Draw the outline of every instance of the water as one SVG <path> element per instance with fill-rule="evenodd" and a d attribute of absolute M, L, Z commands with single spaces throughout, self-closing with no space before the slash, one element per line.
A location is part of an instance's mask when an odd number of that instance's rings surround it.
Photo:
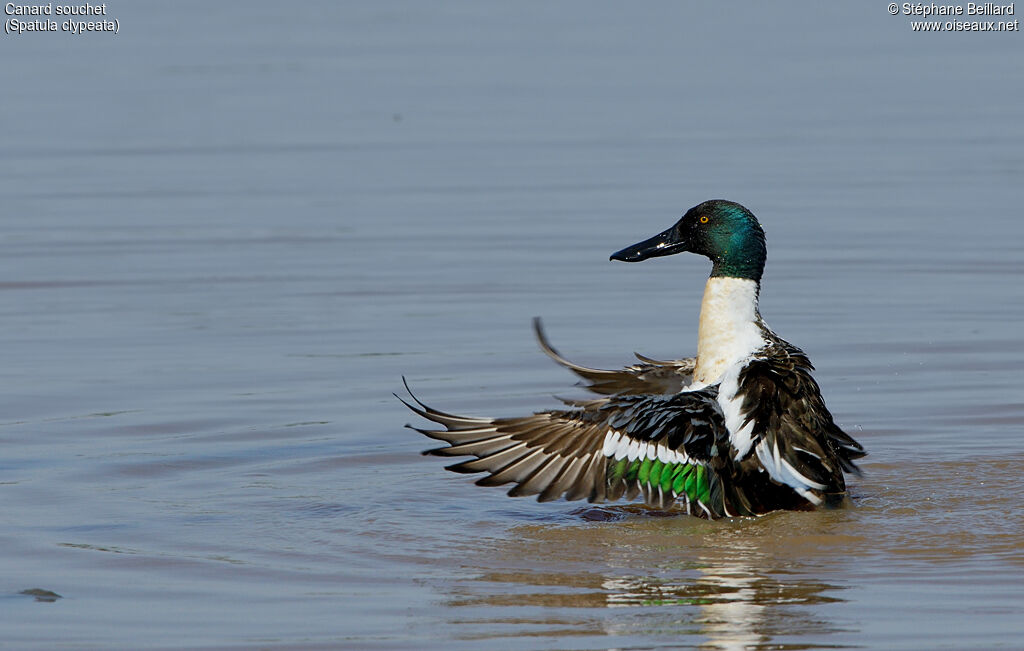
<path fill-rule="evenodd" d="M 1021 648 L 1024 640 L 1024 523 L 1017 498 L 1024 461 L 1022 194 L 1024 138 L 1018 77 L 1024 51 L 1019 34 L 913 34 L 906 18 L 867 4 L 709 5 L 324 3 L 108 4 L 121 33 L 0 37 L 3 141 L 0 151 L 0 379 L 4 393 L 0 430 L 0 640 L 11 648 L 605 649 L 612 648 Z M 870 450 L 849 509 L 720 522 L 654 517 L 639 509 L 514 500 L 442 471 L 440 462 L 417 454 L 430 443 L 400 426 L 414 418 L 391 397 L 404 373 L 422 397 L 443 408 L 480 415 L 515 415 L 555 405 L 549 394 L 573 395 L 572 380 L 535 350 L 528 319 L 543 314 L 554 344 L 572 359 L 606 367 L 628 363 L 633 349 L 657 358 L 692 354 L 706 261 L 686 255 L 631 266 L 607 262 L 609 253 L 668 227 L 689 205 L 719 195 L 745 203 L 762 219 L 770 242 L 761 311 L 774 329 L 810 353 L 834 416 Z"/>

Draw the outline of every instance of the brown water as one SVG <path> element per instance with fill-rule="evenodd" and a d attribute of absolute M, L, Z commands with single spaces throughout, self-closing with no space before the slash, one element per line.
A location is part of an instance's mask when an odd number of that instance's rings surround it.
<path fill-rule="evenodd" d="M 652 648 L 1024 648 L 1024 522 L 1018 499 L 1024 466 L 1024 228 L 1020 213 L 1024 160 L 1020 34 L 911 34 L 907 20 L 866 3 L 745 6 L 564 3 L 486 7 L 475 4 L 282 4 L 109 5 L 123 25 L 119 35 L 0 37 L 3 141 L 0 147 L 0 379 L 4 393 L 0 433 L 0 647 L 23 648 L 647 649 Z M 515 415 L 555 405 L 550 394 L 572 395 L 571 378 L 536 351 L 528 320 L 543 314 L 554 344 L 573 360 L 611 367 L 629 362 L 633 349 L 658 358 L 692 354 L 706 261 L 684 255 L 640 265 L 610 264 L 609 253 L 669 226 L 689 205 L 720 195 L 750 206 L 770 238 L 761 312 L 776 331 L 809 352 L 833 414 L 870 452 L 847 509 L 712 523 L 625 507 L 512 500 L 418 455 L 430 442 L 400 426 L 414 418 L 392 396 L 404 373 L 422 398 L 442 408 L 482 415 Z"/>

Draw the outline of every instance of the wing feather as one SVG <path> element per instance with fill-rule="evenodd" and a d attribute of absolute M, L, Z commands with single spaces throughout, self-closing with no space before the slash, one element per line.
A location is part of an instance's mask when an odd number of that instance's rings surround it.
<path fill-rule="evenodd" d="M 515 486 L 509 493 L 512 497 L 537 495 L 543 492 L 557 477 L 572 459 L 556 454 L 547 456 L 545 461 L 528 476 Z"/>
<path fill-rule="evenodd" d="M 535 332 L 540 348 L 558 364 L 570 370 L 585 381 L 584 388 L 596 394 L 621 396 L 634 395 L 676 394 L 691 382 L 695 363 L 695 358 L 663 361 L 653 359 L 634 353 L 641 363 L 628 366 L 620 370 L 595 369 L 575 364 L 564 357 L 553 348 L 546 336 L 540 318 L 535 318 L 533 322 Z"/>
<path fill-rule="evenodd" d="M 737 397 L 741 397 L 745 423 L 753 423 L 751 435 L 756 444 L 756 456 L 773 480 L 790 487 L 813 504 L 842 496 L 845 491 L 844 472 L 860 473 L 853 460 L 865 456 L 862 446 L 837 426 L 821 395 L 819 386 L 811 375 L 813 367 L 803 351 L 777 337 L 739 372 Z"/>
<path fill-rule="evenodd" d="M 535 496 L 538 501 L 586 499 L 594 503 L 642 496 L 647 505 L 660 509 L 676 507 L 701 517 L 756 515 L 783 508 L 797 509 L 841 498 L 845 491 L 844 472 L 860 473 L 853 461 L 865 455 L 862 447 L 835 423 L 812 376 L 813 367 L 804 353 L 765 329 L 766 346 L 734 370 L 727 394 L 719 395 L 719 384 L 692 391 L 682 389 L 693 370 L 693 360 L 658 361 L 637 354 L 640 363 L 615 372 L 584 367 L 566 361 L 548 343 L 539 320 L 534 323 L 542 350 L 578 375 L 598 398 L 562 401 L 566 409 L 543 411 L 526 417 L 490 419 L 453 414 L 429 407 L 409 392 L 412 402 L 399 398 L 411 411 L 442 428 L 408 426 L 447 445 L 425 451 L 429 455 L 471 458 L 446 466 L 458 473 L 485 473 L 476 483 L 487 486 L 512 484 L 509 496 Z M 749 447 L 734 447 L 720 400 L 736 415 Z"/>
<path fill-rule="evenodd" d="M 513 483 L 509 496 L 536 496 L 541 502 L 560 498 L 601 502 L 642 494 L 646 503 L 657 508 L 669 508 L 681 492 L 672 489 L 674 474 L 695 469 L 722 462 L 711 457 L 715 437 L 726 437 L 723 420 L 712 389 L 671 395 L 614 396 L 591 401 L 573 409 L 544 411 L 526 417 L 490 419 L 460 416 L 428 407 L 413 396 L 412 402 L 403 401 L 415 413 L 440 425 L 445 429 L 413 428 L 450 445 L 425 451 L 436 456 L 472 456 L 447 468 L 458 473 L 487 473 L 475 483 L 488 487 Z M 717 474 L 701 471 L 700 476 L 708 480 L 699 489 L 696 481 L 687 482 L 688 499 L 701 502 L 701 494 L 708 494 Z M 707 504 L 708 512 L 717 515 L 721 510 Z"/>

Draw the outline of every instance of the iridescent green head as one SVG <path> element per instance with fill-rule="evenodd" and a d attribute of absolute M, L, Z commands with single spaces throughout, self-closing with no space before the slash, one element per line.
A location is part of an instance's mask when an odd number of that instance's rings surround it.
<path fill-rule="evenodd" d="M 707 256 L 713 263 L 712 276 L 721 276 L 751 279 L 760 282 L 766 258 L 765 236 L 762 228 L 752 213 L 740 204 L 725 200 L 708 200 L 692 208 L 672 227 L 649 239 L 615 253 L 610 259 L 631 262 L 637 262 L 653 257 L 664 256 L 687 251 Z"/>

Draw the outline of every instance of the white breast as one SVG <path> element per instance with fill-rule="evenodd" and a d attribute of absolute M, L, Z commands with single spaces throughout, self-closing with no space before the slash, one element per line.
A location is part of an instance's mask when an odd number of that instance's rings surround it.
<path fill-rule="evenodd" d="M 766 344 L 762 332 L 757 307 L 758 285 L 754 280 L 724 277 L 713 277 L 708 280 L 703 297 L 699 329 L 698 353 L 692 389 L 719 383 L 718 402 L 723 414 L 730 441 L 736 451 L 737 461 L 745 456 L 751 451 L 753 423 L 747 422 L 742 407 L 743 398 L 737 396 L 739 373 L 750 358 Z"/>
<path fill-rule="evenodd" d="M 726 277 L 713 277 L 708 279 L 702 302 L 698 335 L 698 353 L 693 383 L 705 386 L 718 382 L 730 367 L 746 359 L 765 345 L 757 309 L 758 285 L 754 280 Z"/>

